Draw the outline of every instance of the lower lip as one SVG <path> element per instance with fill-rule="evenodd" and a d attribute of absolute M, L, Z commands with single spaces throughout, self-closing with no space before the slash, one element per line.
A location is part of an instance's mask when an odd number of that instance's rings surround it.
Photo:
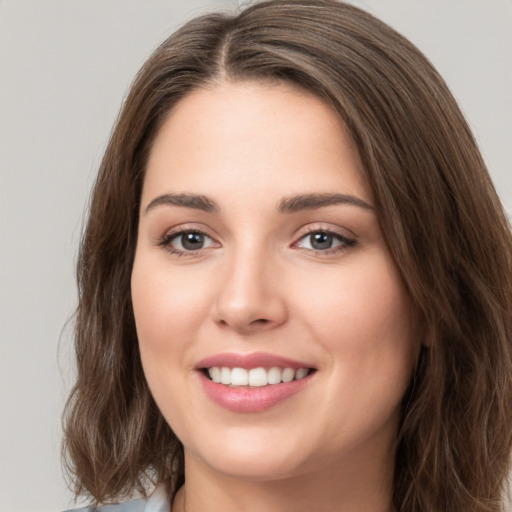
<path fill-rule="evenodd" d="M 233 412 L 248 413 L 260 412 L 268 409 L 274 406 L 302 390 L 309 383 L 314 372 L 302 379 L 293 381 L 288 383 L 283 383 L 251 388 L 247 387 L 232 387 L 213 382 L 200 371 L 200 378 L 206 393 L 213 402 Z"/>

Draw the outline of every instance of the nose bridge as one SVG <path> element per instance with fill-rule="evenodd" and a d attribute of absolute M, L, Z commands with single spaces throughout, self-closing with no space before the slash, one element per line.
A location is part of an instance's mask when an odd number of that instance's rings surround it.
<path fill-rule="evenodd" d="M 234 245 L 224 264 L 224 273 L 219 289 L 217 298 L 216 311 L 217 320 L 221 323 L 242 332 L 258 329 L 274 327 L 281 324 L 286 319 L 286 309 L 283 297 L 278 283 L 279 265 L 276 255 L 269 246 L 254 239 L 246 238 L 238 244 Z"/>

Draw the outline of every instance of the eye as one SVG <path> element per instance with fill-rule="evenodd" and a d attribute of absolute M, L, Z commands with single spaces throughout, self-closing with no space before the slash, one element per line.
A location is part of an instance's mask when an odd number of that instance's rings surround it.
<path fill-rule="evenodd" d="M 160 241 L 158 245 L 165 247 L 173 253 L 181 255 L 192 254 L 206 248 L 217 246 L 213 239 L 201 231 L 193 230 L 185 230 L 177 232 L 171 233 L 167 235 Z"/>
<path fill-rule="evenodd" d="M 310 231 L 307 235 L 300 238 L 294 245 L 303 249 L 330 253 L 344 248 L 354 246 L 357 242 L 340 234 L 324 230 Z"/>

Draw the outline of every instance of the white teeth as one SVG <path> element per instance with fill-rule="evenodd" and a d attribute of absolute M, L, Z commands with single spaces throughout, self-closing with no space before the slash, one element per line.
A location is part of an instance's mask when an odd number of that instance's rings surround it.
<path fill-rule="evenodd" d="M 209 369 L 209 374 L 212 381 L 216 383 L 220 383 L 221 381 L 221 369 L 218 367 L 213 367 Z"/>
<path fill-rule="evenodd" d="M 309 374 L 309 368 L 298 368 L 300 369 L 272 367 L 268 369 L 261 367 L 249 370 L 241 368 L 217 367 L 212 367 L 208 369 L 208 374 L 213 382 L 234 386 L 244 386 L 259 387 L 282 383 L 286 383 L 302 379 Z"/>
<path fill-rule="evenodd" d="M 231 369 L 226 367 L 222 367 L 221 370 L 221 378 L 220 382 L 223 384 L 227 385 L 231 384 Z"/>
<path fill-rule="evenodd" d="M 267 385 L 267 371 L 263 368 L 253 368 L 248 373 L 248 377 L 249 385 L 254 387 L 258 387 Z"/>
<path fill-rule="evenodd" d="M 247 370 L 240 368 L 233 368 L 231 371 L 231 385 L 238 386 L 247 386 L 249 383 L 249 373 Z"/>
<path fill-rule="evenodd" d="M 301 368 L 297 370 L 296 369 L 295 378 L 297 380 L 299 380 L 307 376 L 309 371 L 307 368 Z"/>
<path fill-rule="evenodd" d="M 273 367 L 268 370 L 267 380 L 268 384 L 279 384 L 281 381 L 281 369 L 277 367 Z"/>
<path fill-rule="evenodd" d="M 282 373 L 282 378 L 281 376 L 282 381 L 286 383 L 289 382 L 293 381 L 295 376 L 295 370 L 291 368 L 285 368 Z"/>

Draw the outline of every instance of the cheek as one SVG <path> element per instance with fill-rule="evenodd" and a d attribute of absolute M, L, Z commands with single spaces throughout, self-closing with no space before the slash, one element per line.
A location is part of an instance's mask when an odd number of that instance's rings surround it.
<path fill-rule="evenodd" d="M 179 415 L 175 418 L 176 412 L 192 407 L 191 398 L 184 390 L 188 384 L 186 379 L 181 378 L 193 372 L 183 372 L 191 363 L 184 358 L 190 341 L 196 338 L 200 323 L 207 309 L 204 300 L 204 280 L 197 279 L 190 273 L 172 271 L 169 266 L 148 255 L 143 254 L 137 256 L 133 267 L 131 285 L 132 299 L 137 333 L 143 369 L 153 396 L 167 422 L 179 431 L 184 431 L 180 427 L 182 420 Z"/>
<path fill-rule="evenodd" d="M 302 315 L 306 320 L 307 327 L 329 355 L 329 365 L 337 385 L 326 399 L 334 404 L 339 403 L 339 397 L 348 389 L 353 391 L 352 396 L 362 400 L 369 407 L 384 407 L 388 411 L 399 403 L 409 383 L 416 359 L 417 345 L 413 338 L 409 300 L 397 270 L 389 258 L 382 252 L 352 265 L 348 264 L 337 273 L 332 272 L 323 280 L 321 275 L 312 280 L 323 293 L 309 294 L 309 300 L 303 304 Z"/>
<path fill-rule="evenodd" d="M 165 352 L 173 350 L 186 343 L 195 333 L 198 328 L 199 321 L 206 313 L 205 291 L 206 281 L 193 273 L 170 271 L 168 267 L 157 262 L 146 261 L 142 258 L 135 261 L 132 276 L 132 299 L 139 343 L 143 351 Z"/>
<path fill-rule="evenodd" d="M 321 330 L 322 334 L 319 338 L 326 340 L 341 339 L 360 348 L 362 339 L 371 344 L 386 340 L 394 340 L 398 343 L 409 335 L 411 314 L 407 295 L 399 275 L 392 262 L 380 255 L 375 255 L 375 257 L 356 262 L 352 265 L 348 264 L 338 271 L 312 276 L 304 283 L 305 288 L 296 292 L 296 297 L 307 297 L 302 306 L 304 316 L 308 317 L 312 325 Z M 310 288 L 311 281 L 315 283 L 316 292 Z"/>

